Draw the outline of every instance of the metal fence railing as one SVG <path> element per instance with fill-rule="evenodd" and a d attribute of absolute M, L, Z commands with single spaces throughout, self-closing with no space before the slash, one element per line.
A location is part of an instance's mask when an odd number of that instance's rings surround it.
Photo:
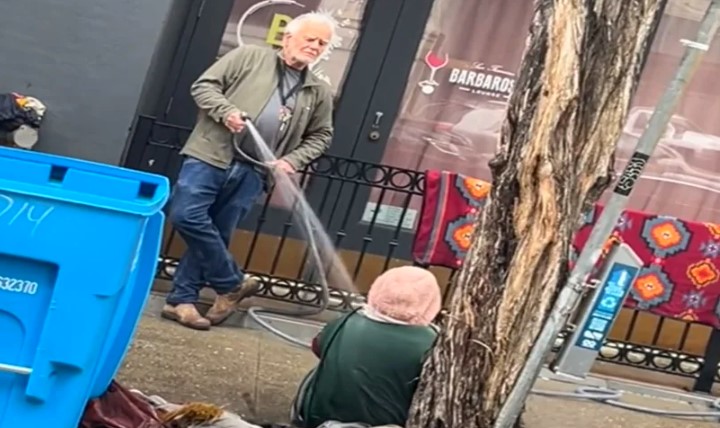
<path fill-rule="evenodd" d="M 342 311 L 350 309 L 360 303 L 373 278 L 389 267 L 411 264 L 410 249 L 412 243 L 414 211 L 421 202 L 425 183 L 423 172 L 370 163 L 352 159 L 323 156 L 300 174 L 299 182 L 335 245 L 340 249 L 340 256 L 355 282 L 355 288 L 350 290 L 334 288 L 331 292 L 330 309 Z M 666 318 L 636 310 L 624 309 L 600 355 L 602 361 L 695 379 L 695 390 L 709 392 L 714 382 L 719 382 L 718 367 L 720 360 L 720 331 L 707 326 Z M 318 305 L 320 297 L 316 276 L 307 260 L 307 247 L 293 224 L 289 207 L 284 207 L 271 194 L 258 204 L 237 232 L 231 249 L 243 266 L 263 282 L 262 296 L 272 299 L 306 305 Z M 151 117 L 140 116 L 136 125 L 124 166 L 165 175 L 174 180 L 181 165 L 180 149 L 189 135 L 190 129 L 160 122 Z M 184 248 L 182 241 L 168 226 L 157 278 L 170 280 Z M 450 269 L 425 266 L 437 275 L 447 292 L 456 272 Z M 380 207 L 389 204 L 396 208 L 390 215 L 381 213 Z M 563 332 L 556 342 L 556 350 L 567 333 Z M 376 205 L 368 211 L 368 200 Z"/>

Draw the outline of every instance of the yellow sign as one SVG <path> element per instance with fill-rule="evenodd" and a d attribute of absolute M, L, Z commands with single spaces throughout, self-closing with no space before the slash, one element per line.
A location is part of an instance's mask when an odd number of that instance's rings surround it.
<path fill-rule="evenodd" d="M 273 46 L 282 46 L 282 37 L 284 33 L 284 30 L 287 25 L 293 18 L 293 17 L 283 14 L 276 13 L 278 14 L 274 14 L 266 36 L 265 42 Z"/>

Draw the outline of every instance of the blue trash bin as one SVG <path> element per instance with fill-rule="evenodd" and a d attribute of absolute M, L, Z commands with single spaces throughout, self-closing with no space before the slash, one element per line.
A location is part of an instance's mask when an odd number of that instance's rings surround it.
<path fill-rule="evenodd" d="M 100 365 L 97 371 L 90 395 L 90 399 L 99 397 L 106 392 L 118 370 L 127 351 L 142 314 L 143 309 L 150 295 L 150 290 L 155 277 L 161 245 L 165 216 L 161 211 L 149 217 L 143 234 L 129 282 L 121 301 L 120 305 L 123 309 L 118 311 L 118 315 L 108 334 L 108 338 L 100 360 Z"/>
<path fill-rule="evenodd" d="M 107 386 L 120 363 L 136 326 L 152 280 L 149 275 L 157 261 L 163 216 L 161 210 L 169 196 L 169 182 L 165 177 L 94 163 L 14 149 L 0 148 L 0 339 L 0 428 L 39 427 L 76 427 L 91 394 Z"/>

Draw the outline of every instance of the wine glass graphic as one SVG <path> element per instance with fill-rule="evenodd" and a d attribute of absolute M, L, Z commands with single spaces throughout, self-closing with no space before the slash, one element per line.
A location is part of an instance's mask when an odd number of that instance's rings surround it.
<path fill-rule="evenodd" d="M 449 62 L 449 58 L 447 54 L 444 55 L 444 58 L 434 54 L 432 51 L 428 51 L 425 57 L 425 63 L 431 70 L 429 78 L 418 83 L 423 93 L 428 95 L 433 93 L 439 84 L 435 79 L 435 75 L 438 70 L 446 66 Z"/>

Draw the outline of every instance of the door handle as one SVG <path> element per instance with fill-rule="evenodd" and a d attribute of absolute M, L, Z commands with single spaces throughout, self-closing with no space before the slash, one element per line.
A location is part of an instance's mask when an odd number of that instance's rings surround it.
<path fill-rule="evenodd" d="M 380 123 L 382 118 L 384 115 L 384 113 L 380 111 L 376 111 L 375 114 L 375 118 L 371 127 L 374 129 L 378 129 L 380 127 Z"/>

